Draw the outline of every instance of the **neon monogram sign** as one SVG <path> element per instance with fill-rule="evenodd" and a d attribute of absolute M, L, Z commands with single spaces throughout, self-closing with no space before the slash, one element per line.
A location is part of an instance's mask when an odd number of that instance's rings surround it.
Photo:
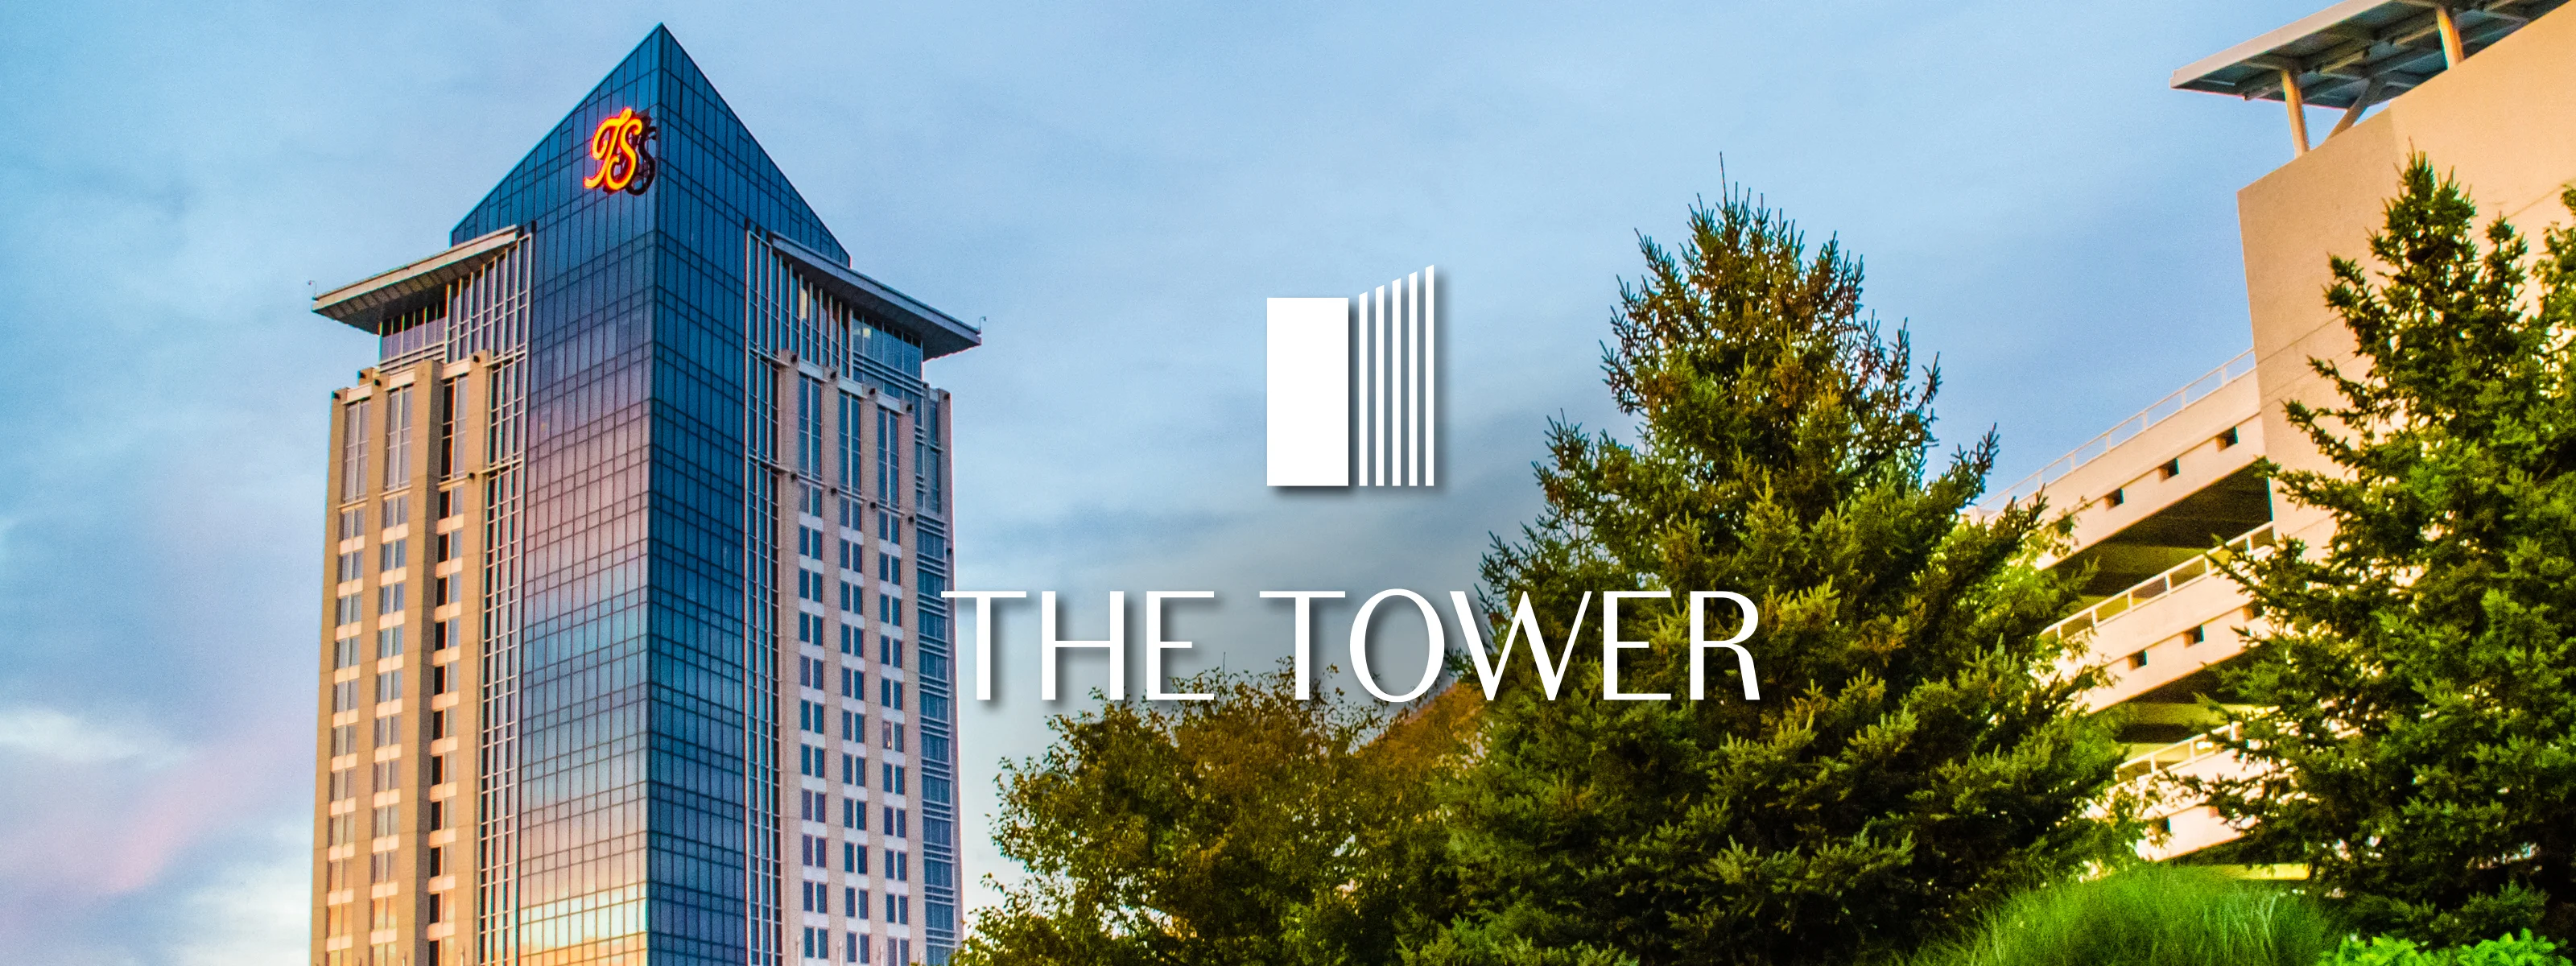
<path fill-rule="evenodd" d="M 589 154 L 597 166 L 583 182 L 583 188 L 594 188 L 611 193 L 622 191 L 641 195 L 653 180 L 655 164 L 645 145 L 659 132 L 649 117 L 630 107 L 601 121 L 590 137 Z"/>

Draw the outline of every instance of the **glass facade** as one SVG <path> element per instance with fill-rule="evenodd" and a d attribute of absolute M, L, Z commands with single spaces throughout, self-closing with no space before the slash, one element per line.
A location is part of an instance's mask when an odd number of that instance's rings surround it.
<path fill-rule="evenodd" d="M 472 660 L 466 734 L 447 732 L 447 697 L 421 746 L 441 752 L 436 783 L 465 778 L 472 802 L 439 799 L 437 827 L 373 828 L 383 840 L 417 836 L 430 863 L 470 848 L 471 862 L 418 870 L 426 911 L 368 924 L 317 923 L 317 944 L 334 963 L 697 964 L 944 961 L 957 940 L 952 670 L 942 589 L 948 572 L 945 395 L 922 381 L 924 342 L 899 293 L 869 304 L 814 255 L 845 265 L 848 256 L 667 31 L 656 28 L 453 229 L 451 245 L 503 238 L 430 298 L 406 294 L 367 325 L 382 338 L 382 362 L 364 377 L 389 388 L 344 392 L 335 490 L 343 503 L 421 473 L 467 481 L 440 491 L 422 526 L 437 546 L 429 601 L 381 606 L 437 607 L 433 652 L 457 646 Z M 639 192 L 586 189 L 601 121 L 630 110 L 650 119 L 650 173 Z M 376 700 L 447 696 L 456 654 L 444 654 L 431 692 L 392 669 L 375 677 Z M 359 701 L 335 630 L 326 669 L 327 719 Z M 327 805 L 318 820 L 335 847 L 362 823 Z M 451 880 L 461 867 L 473 907 L 450 913 Z M 382 769 L 366 791 L 385 801 L 401 771 Z M 894 915 L 871 918 L 870 891 Z M 453 630 L 468 608 L 478 632 Z"/>

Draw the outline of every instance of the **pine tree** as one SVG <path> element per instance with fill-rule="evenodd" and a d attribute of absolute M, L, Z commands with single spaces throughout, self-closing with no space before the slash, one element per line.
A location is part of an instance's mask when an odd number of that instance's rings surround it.
<path fill-rule="evenodd" d="M 2264 463 L 2277 495 L 2333 514 L 2334 535 L 2320 548 L 2289 540 L 2279 552 L 2234 567 L 2268 624 L 2231 670 L 2232 684 L 2264 709 L 2235 714 L 2237 752 L 2256 767 L 2249 777 L 2202 785 L 2225 816 L 2252 827 L 2238 849 L 2250 856 L 2307 863 L 2315 882 L 2343 897 L 2360 925 L 2442 943 L 2469 942 L 2528 925 L 2565 939 L 2576 930 L 2576 649 L 2576 373 L 2576 231 L 2553 229 L 2535 266 L 2526 242 L 2500 218 L 2477 239 L 2475 206 L 2458 185 L 2414 157 L 2368 246 L 2381 272 L 2337 257 L 2327 301 L 2357 341 L 2357 371 L 2313 360 L 2341 397 L 2341 406 L 2288 405 L 2287 417 L 2333 463 L 2334 472 L 2292 472 Z"/>
<path fill-rule="evenodd" d="M 1847 963 L 1890 954 L 1971 922 L 1987 902 L 2121 849 L 2131 825 L 2087 810 L 2111 783 L 2121 748 L 2078 701 L 2095 674 L 2060 672 L 2066 645 L 2040 634 L 2075 600 L 2070 586 L 2033 568 L 2035 554 L 2065 531 L 2036 505 L 1973 514 L 1997 446 L 1991 432 L 1929 475 L 1937 366 L 1916 372 L 1903 328 L 1890 340 L 1860 305 L 1862 266 L 1831 240 L 1810 254 L 1797 227 L 1745 194 L 1731 192 L 1719 206 L 1695 205 L 1679 255 L 1641 238 L 1647 274 L 1624 290 L 1604 364 L 1617 405 L 1636 420 L 1634 443 L 1553 422 L 1539 476 L 1547 507 L 1516 541 L 1497 539 L 1483 566 L 1498 641 L 1526 593 L 1551 643 L 1562 642 L 1585 592 L 1738 590 L 1759 604 L 1758 701 L 1746 701 L 1723 651 L 1706 700 L 1688 701 L 1687 619 L 1678 607 L 1624 606 L 1620 633 L 1654 648 L 1622 652 L 1620 689 L 1674 694 L 1674 701 L 1604 701 L 1597 623 L 1588 624 L 1563 693 L 1551 701 L 1521 669 L 1487 710 L 1478 762 L 1456 789 L 1456 851 L 1475 911 L 1420 962 L 1573 962 L 1613 951 L 1642 963 Z M 1731 629 L 1732 611 L 1712 607 L 1712 625 Z"/>

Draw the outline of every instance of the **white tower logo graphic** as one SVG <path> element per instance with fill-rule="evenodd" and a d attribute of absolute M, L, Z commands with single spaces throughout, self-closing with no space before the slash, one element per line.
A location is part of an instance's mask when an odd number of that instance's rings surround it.
<path fill-rule="evenodd" d="M 1352 298 L 1269 298 L 1267 327 L 1267 483 L 1272 486 L 1324 487 L 1369 486 L 1420 487 L 1436 483 L 1436 286 L 1433 266 Z"/>

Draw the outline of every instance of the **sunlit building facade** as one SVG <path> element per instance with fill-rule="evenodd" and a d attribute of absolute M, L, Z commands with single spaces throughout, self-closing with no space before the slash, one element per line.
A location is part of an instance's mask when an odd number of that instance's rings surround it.
<path fill-rule="evenodd" d="M 2334 390 L 2308 366 L 2312 358 L 2352 365 L 2352 336 L 2324 303 L 2331 255 L 2363 259 L 2408 155 L 2418 151 L 2463 183 L 2488 217 L 2507 216 L 2527 231 L 2568 219 L 2557 198 L 2576 178 L 2575 104 L 2576 14 L 2555 12 L 2564 0 L 2484 0 L 2449 4 L 2348 0 L 2175 72 L 2173 87 L 2282 103 L 2290 120 L 2291 160 L 2237 193 L 2253 346 L 2001 494 L 1998 500 L 2045 492 L 2052 507 L 2075 509 L 2075 543 L 2051 565 L 2069 574 L 2093 567 L 2082 606 L 2056 629 L 2086 642 L 2088 659 L 2108 665 L 2112 679 L 2092 703 L 2128 708 L 2130 754 L 2121 776 L 2147 797 L 2158 833 L 2143 849 L 2152 858 L 2191 856 L 2242 835 L 2170 779 L 2232 773 L 2244 766 L 2212 739 L 2218 722 L 2199 699 L 2237 705 L 2218 668 L 2244 650 L 2243 631 L 2262 626 L 2243 593 L 2212 567 L 2211 552 L 2266 552 L 2287 537 L 2320 547 L 2332 536 L 2331 518 L 2274 494 L 2252 468 L 2258 456 L 2306 471 L 2333 468 L 2286 418 L 2284 403 L 2335 404 Z M 2296 868 L 2242 867 L 2247 874 L 2299 875 Z"/>
<path fill-rule="evenodd" d="M 960 928 L 953 666 L 944 590 L 951 572 L 950 395 L 924 382 L 923 362 L 979 345 L 977 330 L 850 269 L 847 254 L 667 31 L 656 29 L 457 224 L 445 251 L 316 297 L 314 311 L 379 337 L 382 357 L 334 396 L 319 674 L 311 961 L 329 966 L 944 963 Z"/>

